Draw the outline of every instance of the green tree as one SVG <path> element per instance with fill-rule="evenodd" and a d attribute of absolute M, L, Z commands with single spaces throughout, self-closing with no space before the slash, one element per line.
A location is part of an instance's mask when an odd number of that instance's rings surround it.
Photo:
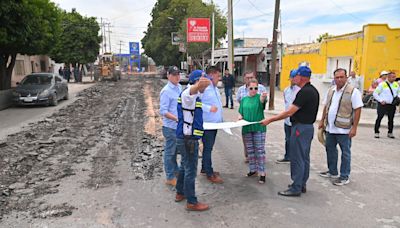
<path fill-rule="evenodd" d="M 225 37 L 226 31 L 226 19 L 213 3 L 204 3 L 200 0 L 158 0 L 152 11 L 152 21 L 148 24 L 148 28 L 142 41 L 145 52 L 144 53 L 155 61 L 158 65 L 179 65 L 179 63 L 183 58 L 183 54 L 179 52 L 179 46 L 171 44 L 171 32 L 179 32 L 186 41 L 186 19 L 190 17 L 200 17 L 211 18 L 213 10 L 215 13 L 215 17 L 216 21 L 215 26 L 215 34 L 216 46 L 218 46 L 221 38 Z M 196 58 L 204 51 L 211 48 L 211 42 L 209 43 L 190 43 L 187 48 L 189 55 Z"/>
<path fill-rule="evenodd" d="M 59 21 L 60 23 L 60 11 L 56 5 L 48 0 L 1 0 L 0 3 L 0 90 L 11 89 L 11 78 L 16 59 L 17 53 L 31 55 L 42 54 L 46 54 L 50 52 L 56 40 L 60 30 Z"/>
<path fill-rule="evenodd" d="M 94 17 L 84 17 L 74 10 L 71 12 L 62 12 L 61 32 L 58 40 L 50 56 L 57 62 L 61 62 L 75 65 L 90 63 L 95 61 L 98 55 L 100 47 L 101 38 L 98 34 L 100 29 L 99 25 Z"/>
<path fill-rule="evenodd" d="M 327 39 L 332 37 L 334 36 L 327 33 L 322 33 L 324 34 L 320 34 L 318 38 L 316 39 L 318 43 L 320 43 L 325 39 Z"/>
<path fill-rule="evenodd" d="M 140 59 L 141 67 L 146 67 L 144 68 L 148 69 L 148 64 L 149 66 L 148 61 L 149 63 L 148 57 L 144 54 L 142 52 Z"/>

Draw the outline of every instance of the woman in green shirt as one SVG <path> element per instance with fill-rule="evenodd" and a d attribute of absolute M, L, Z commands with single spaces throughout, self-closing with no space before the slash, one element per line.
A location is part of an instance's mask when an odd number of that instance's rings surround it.
<path fill-rule="evenodd" d="M 266 126 L 265 127 L 258 123 L 242 127 L 242 136 L 244 139 L 246 148 L 248 153 L 249 167 L 250 172 L 246 175 L 249 177 L 254 176 L 258 173 L 259 177 L 259 183 L 261 184 L 265 183 L 265 178 L 266 174 L 265 169 L 265 148 Z M 264 109 L 265 109 L 267 93 L 257 94 L 258 88 L 258 82 L 255 78 L 250 81 L 249 88 L 249 96 L 243 98 L 240 103 L 239 112 L 239 119 L 243 119 L 250 122 L 256 122 L 260 121 L 264 119 Z"/>

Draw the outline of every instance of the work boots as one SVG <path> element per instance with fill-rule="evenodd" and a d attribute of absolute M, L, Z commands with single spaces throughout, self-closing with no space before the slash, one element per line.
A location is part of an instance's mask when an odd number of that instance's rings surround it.
<path fill-rule="evenodd" d="M 209 206 L 208 205 L 203 203 L 197 202 L 196 204 L 192 204 L 188 203 L 186 206 L 186 209 L 190 211 L 204 211 L 209 209 Z"/>

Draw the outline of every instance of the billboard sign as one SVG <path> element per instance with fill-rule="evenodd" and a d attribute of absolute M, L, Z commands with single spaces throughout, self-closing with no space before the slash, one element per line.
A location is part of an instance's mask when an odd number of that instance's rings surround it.
<path fill-rule="evenodd" d="M 130 54 L 129 62 L 132 70 L 132 64 L 133 62 L 137 62 L 138 65 L 138 69 L 140 69 L 140 53 L 139 42 L 129 42 L 129 56 Z"/>
<path fill-rule="evenodd" d="M 210 19 L 208 18 L 188 18 L 187 21 L 187 42 L 210 42 Z"/>

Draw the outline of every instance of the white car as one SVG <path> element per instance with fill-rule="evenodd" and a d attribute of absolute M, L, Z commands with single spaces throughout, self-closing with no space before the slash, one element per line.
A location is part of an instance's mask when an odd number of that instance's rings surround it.
<path fill-rule="evenodd" d="M 180 75 L 180 84 L 188 84 L 189 80 L 189 74 L 188 76 L 185 72 L 181 72 Z"/>

